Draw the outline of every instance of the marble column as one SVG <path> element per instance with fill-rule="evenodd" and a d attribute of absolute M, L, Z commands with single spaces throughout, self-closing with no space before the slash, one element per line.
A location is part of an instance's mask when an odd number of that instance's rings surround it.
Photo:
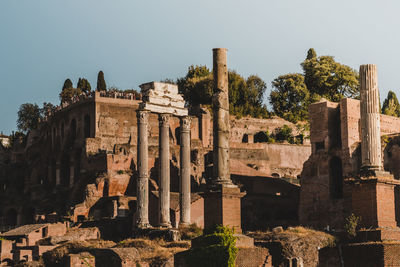
<path fill-rule="evenodd" d="M 223 48 L 215 48 L 213 51 L 213 74 L 214 78 L 213 101 L 213 160 L 214 164 L 213 171 L 213 184 L 217 185 L 220 184 L 231 184 L 229 160 L 229 136 L 230 132 L 229 109 L 228 81 L 227 58 L 227 49 Z"/>
<path fill-rule="evenodd" d="M 159 152 L 160 170 L 159 199 L 159 210 L 160 208 L 159 217 L 159 226 L 171 228 L 170 215 L 170 166 L 169 131 L 169 126 L 170 114 L 159 114 Z"/>
<path fill-rule="evenodd" d="M 138 128 L 137 139 L 137 167 L 138 171 L 137 190 L 137 199 L 136 220 L 135 224 L 137 228 L 146 228 L 150 226 L 148 216 L 149 194 L 148 183 L 149 179 L 148 170 L 148 122 L 149 112 L 144 110 L 137 110 L 137 124 Z"/>
<path fill-rule="evenodd" d="M 180 118 L 180 128 L 181 132 L 180 137 L 180 221 L 179 226 L 187 226 L 190 224 L 191 212 L 191 191 L 190 168 L 191 170 L 190 162 L 191 164 L 190 155 L 190 127 L 191 119 L 188 115 Z"/>
<path fill-rule="evenodd" d="M 362 149 L 362 170 L 382 170 L 382 155 L 381 150 L 380 127 L 380 108 L 378 84 L 376 64 L 368 64 L 366 65 L 361 65 L 359 74 L 360 84 L 360 93 L 361 97 L 360 106 L 361 119 Z"/>

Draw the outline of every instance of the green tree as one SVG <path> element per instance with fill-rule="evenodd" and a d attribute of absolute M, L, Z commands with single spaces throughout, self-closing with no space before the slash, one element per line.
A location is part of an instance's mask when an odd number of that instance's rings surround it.
<path fill-rule="evenodd" d="M 308 113 L 308 106 L 316 96 L 311 97 L 309 92 L 304 81 L 304 76 L 300 74 L 296 73 L 294 74 L 290 74 L 282 75 L 277 78 L 273 80 L 272 85 L 273 89 L 270 94 L 269 99 L 275 114 L 289 121 L 294 122 L 307 119 Z"/>
<path fill-rule="evenodd" d="M 382 113 L 388 115 L 393 116 L 400 117 L 400 105 L 397 98 L 395 93 L 393 91 L 389 91 L 387 97 L 384 101 L 382 108 Z"/>
<path fill-rule="evenodd" d="M 106 83 L 104 78 L 104 74 L 103 71 L 99 71 L 98 75 L 97 84 L 97 91 L 106 91 L 107 89 Z"/>
<path fill-rule="evenodd" d="M 78 88 L 83 92 L 87 92 L 88 94 L 91 90 L 91 86 L 88 80 L 84 78 L 79 78 L 77 85 L 77 89 Z"/>
<path fill-rule="evenodd" d="M 59 95 L 59 97 L 61 101 L 61 103 L 65 102 L 69 102 L 73 97 L 78 96 L 82 93 L 81 90 L 82 89 L 76 88 L 66 88 L 68 89 L 64 89 Z"/>
<path fill-rule="evenodd" d="M 47 116 L 48 116 L 54 112 L 56 108 L 53 104 L 48 102 L 44 102 L 42 108 L 40 110 L 40 117 L 43 118 Z"/>
<path fill-rule="evenodd" d="M 73 88 L 73 84 L 71 80 L 70 79 L 66 79 L 62 88 L 62 90 L 66 89 Z"/>
<path fill-rule="evenodd" d="M 307 58 L 301 63 L 304 73 L 304 80 L 308 90 L 312 94 L 317 94 L 331 101 L 339 101 L 342 97 L 357 98 L 359 95 L 359 86 L 358 73 L 349 67 L 336 62 L 332 56 L 323 56 L 317 57 L 315 52 L 312 48 L 308 51 Z"/>
<path fill-rule="evenodd" d="M 31 130 L 36 129 L 38 125 L 40 117 L 40 110 L 39 106 L 35 103 L 35 104 L 30 103 L 26 103 L 21 105 L 18 112 L 17 127 L 18 129 L 24 133 L 26 133 Z"/>
<path fill-rule="evenodd" d="M 262 104 L 263 96 L 266 89 L 266 85 L 264 81 L 256 75 L 252 75 L 246 79 L 234 71 L 229 70 L 228 73 L 230 111 L 232 115 L 241 116 L 265 117 L 269 116 L 266 106 Z M 192 107 L 199 105 L 212 105 L 213 85 L 213 76 L 210 70 L 205 66 L 195 66 L 191 65 L 186 76 L 177 80 L 179 91 L 183 94 L 185 99 L 189 104 Z"/>
<path fill-rule="evenodd" d="M 213 88 L 213 81 L 212 74 L 209 69 L 205 66 L 195 66 L 191 65 L 188 69 L 186 76 L 177 80 L 178 89 L 180 93 L 182 93 L 185 99 L 189 104 L 190 106 L 205 105 L 211 105 L 212 100 Z"/>

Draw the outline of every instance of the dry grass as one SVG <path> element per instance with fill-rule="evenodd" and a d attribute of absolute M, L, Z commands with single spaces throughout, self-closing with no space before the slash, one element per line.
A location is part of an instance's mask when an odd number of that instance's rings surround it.
<path fill-rule="evenodd" d="M 276 233 L 269 231 L 262 232 L 260 231 L 250 233 L 249 236 L 253 237 L 255 241 L 268 242 L 277 242 L 281 244 L 282 250 L 282 255 L 287 258 L 296 257 L 303 258 L 305 266 L 314 266 L 313 263 L 318 257 L 318 250 L 321 248 L 336 245 L 336 238 L 333 236 L 324 232 L 319 231 L 299 226 L 297 227 L 290 227 L 282 232 Z"/>
<path fill-rule="evenodd" d="M 170 258 L 176 253 L 186 250 L 190 247 L 190 241 L 183 241 L 167 242 L 162 239 L 156 239 L 152 240 L 144 238 L 139 238 L 137 239 L 127 239 L 120 242 L 115 246 L 121 248 L 132 247 L 136 248 L 139 252 L 142 261 L 147 262 L 152 265 L 160 264 L 164 262 Z"/>
<path fill-rule="evenodd" d="M 90 240 L 88 241 L 81 241 L 69 242 L 62 245 L 54 249 L 43 254 L 43 259 L 47 266 L 53 266 L 62 262 L 65 255 L 78 253 L 92 249 L 99 248 L 110 248 L 116 245 L 113 241 L 97 240 Z"/>

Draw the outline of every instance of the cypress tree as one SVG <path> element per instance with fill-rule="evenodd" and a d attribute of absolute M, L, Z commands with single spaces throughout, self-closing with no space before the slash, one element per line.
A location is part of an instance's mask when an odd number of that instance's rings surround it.
<path fill-rule="evenodd" d="M 73 84 L 71 80 L 70 79 L 66 79 L 63 86 L 62 90 L 69 89 L 69 88 L 73 88 Z"/>
<path fill-rule="evenodd" d="M 79 78 L 77 86 L 77 88 L 81 89 L 82 92 L 90 92 L 91 90 L 91 86 L 88 80 L 84 78 Z"/>
<path fill-rule="evenodd" d="M 99 71 L 98 75 L 97 84 L 97 91 L 106 91 L 106 83 L 104 78 L 104 74 L 103 71 Z"/>
<path fill-rule="evenodd" d="M 397 98 L 395 93 L 393 91 L 389 91 L 388 94 L 388 95 L 383 104 L 382 109 L 382 113 L 388 115 L 393 116 L 400 117 L 400 105 Z"/>

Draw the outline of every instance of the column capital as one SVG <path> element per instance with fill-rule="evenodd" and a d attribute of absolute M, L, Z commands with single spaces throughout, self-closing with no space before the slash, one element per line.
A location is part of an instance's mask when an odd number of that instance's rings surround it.
<path fill-rule="evenodd" d="M 141 109 L 137 110 L 137 114 L 136 112 L 137 118 L 139 123 L 146 123 L 148 122 L 149 112 L 150 111 L 144 110 L 139 110 Z"/>
<path fill-rule="evenodd" d="M 159 114 L 159 122 L 160 126 L 165 126 L 169 124 L 169 119 L 170 121 L 171 114 L 166 113 L 163 113 Z"/>
<path fill-rule="evenodd" d="M 180 117 L 180 121 L 181 131 L 190 131 L 191 121 L 191 117 L 189 116 L 182 116 L 184 117 Z"/>

